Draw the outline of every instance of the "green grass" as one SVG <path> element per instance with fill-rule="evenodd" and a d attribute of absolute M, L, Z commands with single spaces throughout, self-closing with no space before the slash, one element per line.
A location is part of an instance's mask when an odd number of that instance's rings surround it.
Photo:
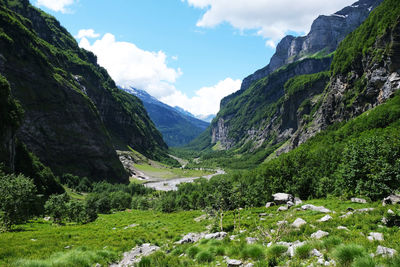
<path fill-rule="evenodd" d="M 214 173 L 209 171 L 189 169 L 174 168 L 170 168 L 160 164 L 136 164 L 135 167 L 146 175 L 153 178 L 160 178 L 169 179 L 189 177 L 199 177 L 208 175 Z"/>

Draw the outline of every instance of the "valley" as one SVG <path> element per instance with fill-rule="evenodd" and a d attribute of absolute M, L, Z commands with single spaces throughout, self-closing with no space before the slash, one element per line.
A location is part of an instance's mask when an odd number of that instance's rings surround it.
<path fill-rule="evenodd" d="M 197 56 L 208 57 L 193 49 L 195 40 L 181 51 L 190 50 L 190 59 L 167 55 L 164 51 L 148 52 L 129 42 L 120 42 L 110 33 L 98 34 L 92 29 L 82 29 L 75 37 L 54 17 L 39 8 L 45 2 L 24 0 L 0 0 L 0 267 L 141 267 L 198 266 L 247 267 L 282 266 L 395 267 L 400 266 L 400 8 L 398 0 L 359 0 L 332 13 L 316 17 L 307 35 L 287 28 L 285 32 L 294 33 L 278 39 L 264 39 L 273 51 L 268 64 L 244 78 L 239 89 L 240 80 L 227 78 L 214 86 L 204 85 L 196 92 L 184 93 L 175 87 L 189 84 L 176 80 L 186 72 L 177 67 L 180 61 L 196 65 L 194 82 L 199 82 L 218 68 L 211 62 L 205 67 Z M 154 25 L 142 23 L 137 39 L 151 36 L 152 44 L 178 47 L 185 27 L 172 26 L 175 36 L 157 42 L 151 27 L 162 28 L 162 23 L 155 19 Z M 203 18 L 195 26 L 205 25 L 220 1 L 202 2 L 178 1 L 181 8 L 206 9 Z M 241 30 L 223 49 L 234 48 L 234 40 L 260 37 L 261 27 L 255 34 Z M 219 37 L 206 28 L 190 30 L 203 39 Z M 47 6 L 61 13 L 60 18 L 79 16 L 79 12 Z M 244 62 L 235 62 L 221 56 L 227 69 Z M 221 19 L 230 27 L 214 27 L 212 31 L 223 31 L 236 24 Z M 253 3 L 245 2 L 239 12 L 250 12 Z M 222 96 L 218 111 L 215 116 L 214 98 Z M 242 48 L 234 53 L 256 53 Z M 200 117 L 212 117 L 211 122 L 201 121 Z M 274 7 L 267 0 L 257 3 Z M 209 50 L 218 43 L 213 38 Z M 118 72 L 109 64 L 118 64 Z"/>

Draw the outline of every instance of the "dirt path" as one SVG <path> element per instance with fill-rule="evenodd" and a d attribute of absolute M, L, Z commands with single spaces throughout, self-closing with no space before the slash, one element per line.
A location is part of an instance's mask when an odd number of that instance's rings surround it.
<path fill-rule="evenodd" d="M 189 177 L 185 178 L 179 178 L 166 180 L 162 179 L 158 179 L 155 182 L 153 178 L 152 180 L 154 181 L 150 181 L 144 184 L 145 187 L 152 188 L 161 191 L 176 191 L 177 189 L 177 185 L 181 184 L 182 183 L 190 183 L 197 179 L 202 178 L 202 177 Z M 209 180 L 216 175 L 225 174 L 225 170 L 217 170 L 216 173 L 209 175 L 203 177 Z"/>

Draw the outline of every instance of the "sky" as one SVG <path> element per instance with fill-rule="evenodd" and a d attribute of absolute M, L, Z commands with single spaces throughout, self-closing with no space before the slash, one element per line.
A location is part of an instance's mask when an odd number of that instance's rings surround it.
<path fill-rule="evenodd" d="M 309 32 L 313 20 L 322 14 L 329 15 L 356 1 L 354 0 L 338 0 L 332 1 L 318 0 L 142 0 L 31 0 L 31 3 L 56 17 L 60 22 L 76 39 L 80 46 L 95 53 L 98 58 L 98 63 L 106 69 L 120 87 L 133 87 L 144 90 L 161 101 L 172 106 L 178 106 L 196 115 L 216 114 L 219 109 L 220 99 L 240 89 L 241 81 L 247 76 L 268 64 L 277 44 L 286 34 L 303 35 Z"/>

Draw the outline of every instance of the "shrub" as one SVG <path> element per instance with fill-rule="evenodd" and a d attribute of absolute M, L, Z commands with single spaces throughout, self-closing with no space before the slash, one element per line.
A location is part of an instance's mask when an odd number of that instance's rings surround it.
<path fill-rule="evenodd" d="M 52 217 L 54 222 L 57 223 L 61 223 L 62 220 L 68 218 L 68 207 L 67 203 L 68 203 L 70 199 L 68 195 L 65 192 L 64 194 L 58 195 L 51 195 L 49 199 L 47 200 L 45 204 L 45 208 L 46 214 Z"/>
<path fill-rule="evenodd" d="M 0 223 L 2 227 L 7 231 L 11 229 L 12 225 L 24 222 L 30 218 L 32 214 L 31 211 L 33 210 L 35 199 L 36 188 L 32 180 L 21 175 L 17 176 L 13 175 L 4 175 L 0 170 Z"/>
<path fill-rule="evenodd" d="M 272 245 L 267 251 L 267 256 L 270 258 L 278 258 L 288 251 L 288 248 L 286 246 L 280 245 Z"/>
<path fill-rule="evenodd" d="M 212 262 L 214 260 L 214 256 L 208 251 L 202 251 L 198 253 L 196 257 L 197 261 L 200 263 Z"/>
<path fill-rule="evenodd" d="M 367 257 L 360 257 L 355 259 L 353 264 L 350 266 L 355 267 L 375 267 L 376 265 L 374 261 L 370 256 L 365 256 Z"/>
<path fill-rule="evenodd" d="M 361 257 L 365 255 L 365 251 L 363 247 L 362 247 L 358 245 L 350 244 L 348 245 L 341 245 L 336 248 L 333 254 L 333 255 L 340 266 L 351 266 L 351 265 L 356 258 Z"/>
<path fill-rule="evenodd" d="M 198 247 L 194 246 L 193 246 L 189 248 L 188 248 L 186 253 L 187 253 L 188 256 L 193 259 L 193 257 L 194 259 L 199 252 L 200 250 Z"/>
<path fill-rule="evenodd" d="M 247 258 L 251 258 L 254 260 L 259 260 L 265 257 L 264 251 L 262 247 L 257 245 L 251 245 L 246 247 L 245 247 L 242 252 L 242 257 L 246 259 Z"/>
<path fill-rule="evenodd" d="M 311 250 L 312 250 L 312 246 L 309 244 L 305 244 L 305 245 L 298 247 L 297 247 L 295 252 L 296 256 L 300 258 L 300 259 L 304 259 L 308 258 Z"/>

